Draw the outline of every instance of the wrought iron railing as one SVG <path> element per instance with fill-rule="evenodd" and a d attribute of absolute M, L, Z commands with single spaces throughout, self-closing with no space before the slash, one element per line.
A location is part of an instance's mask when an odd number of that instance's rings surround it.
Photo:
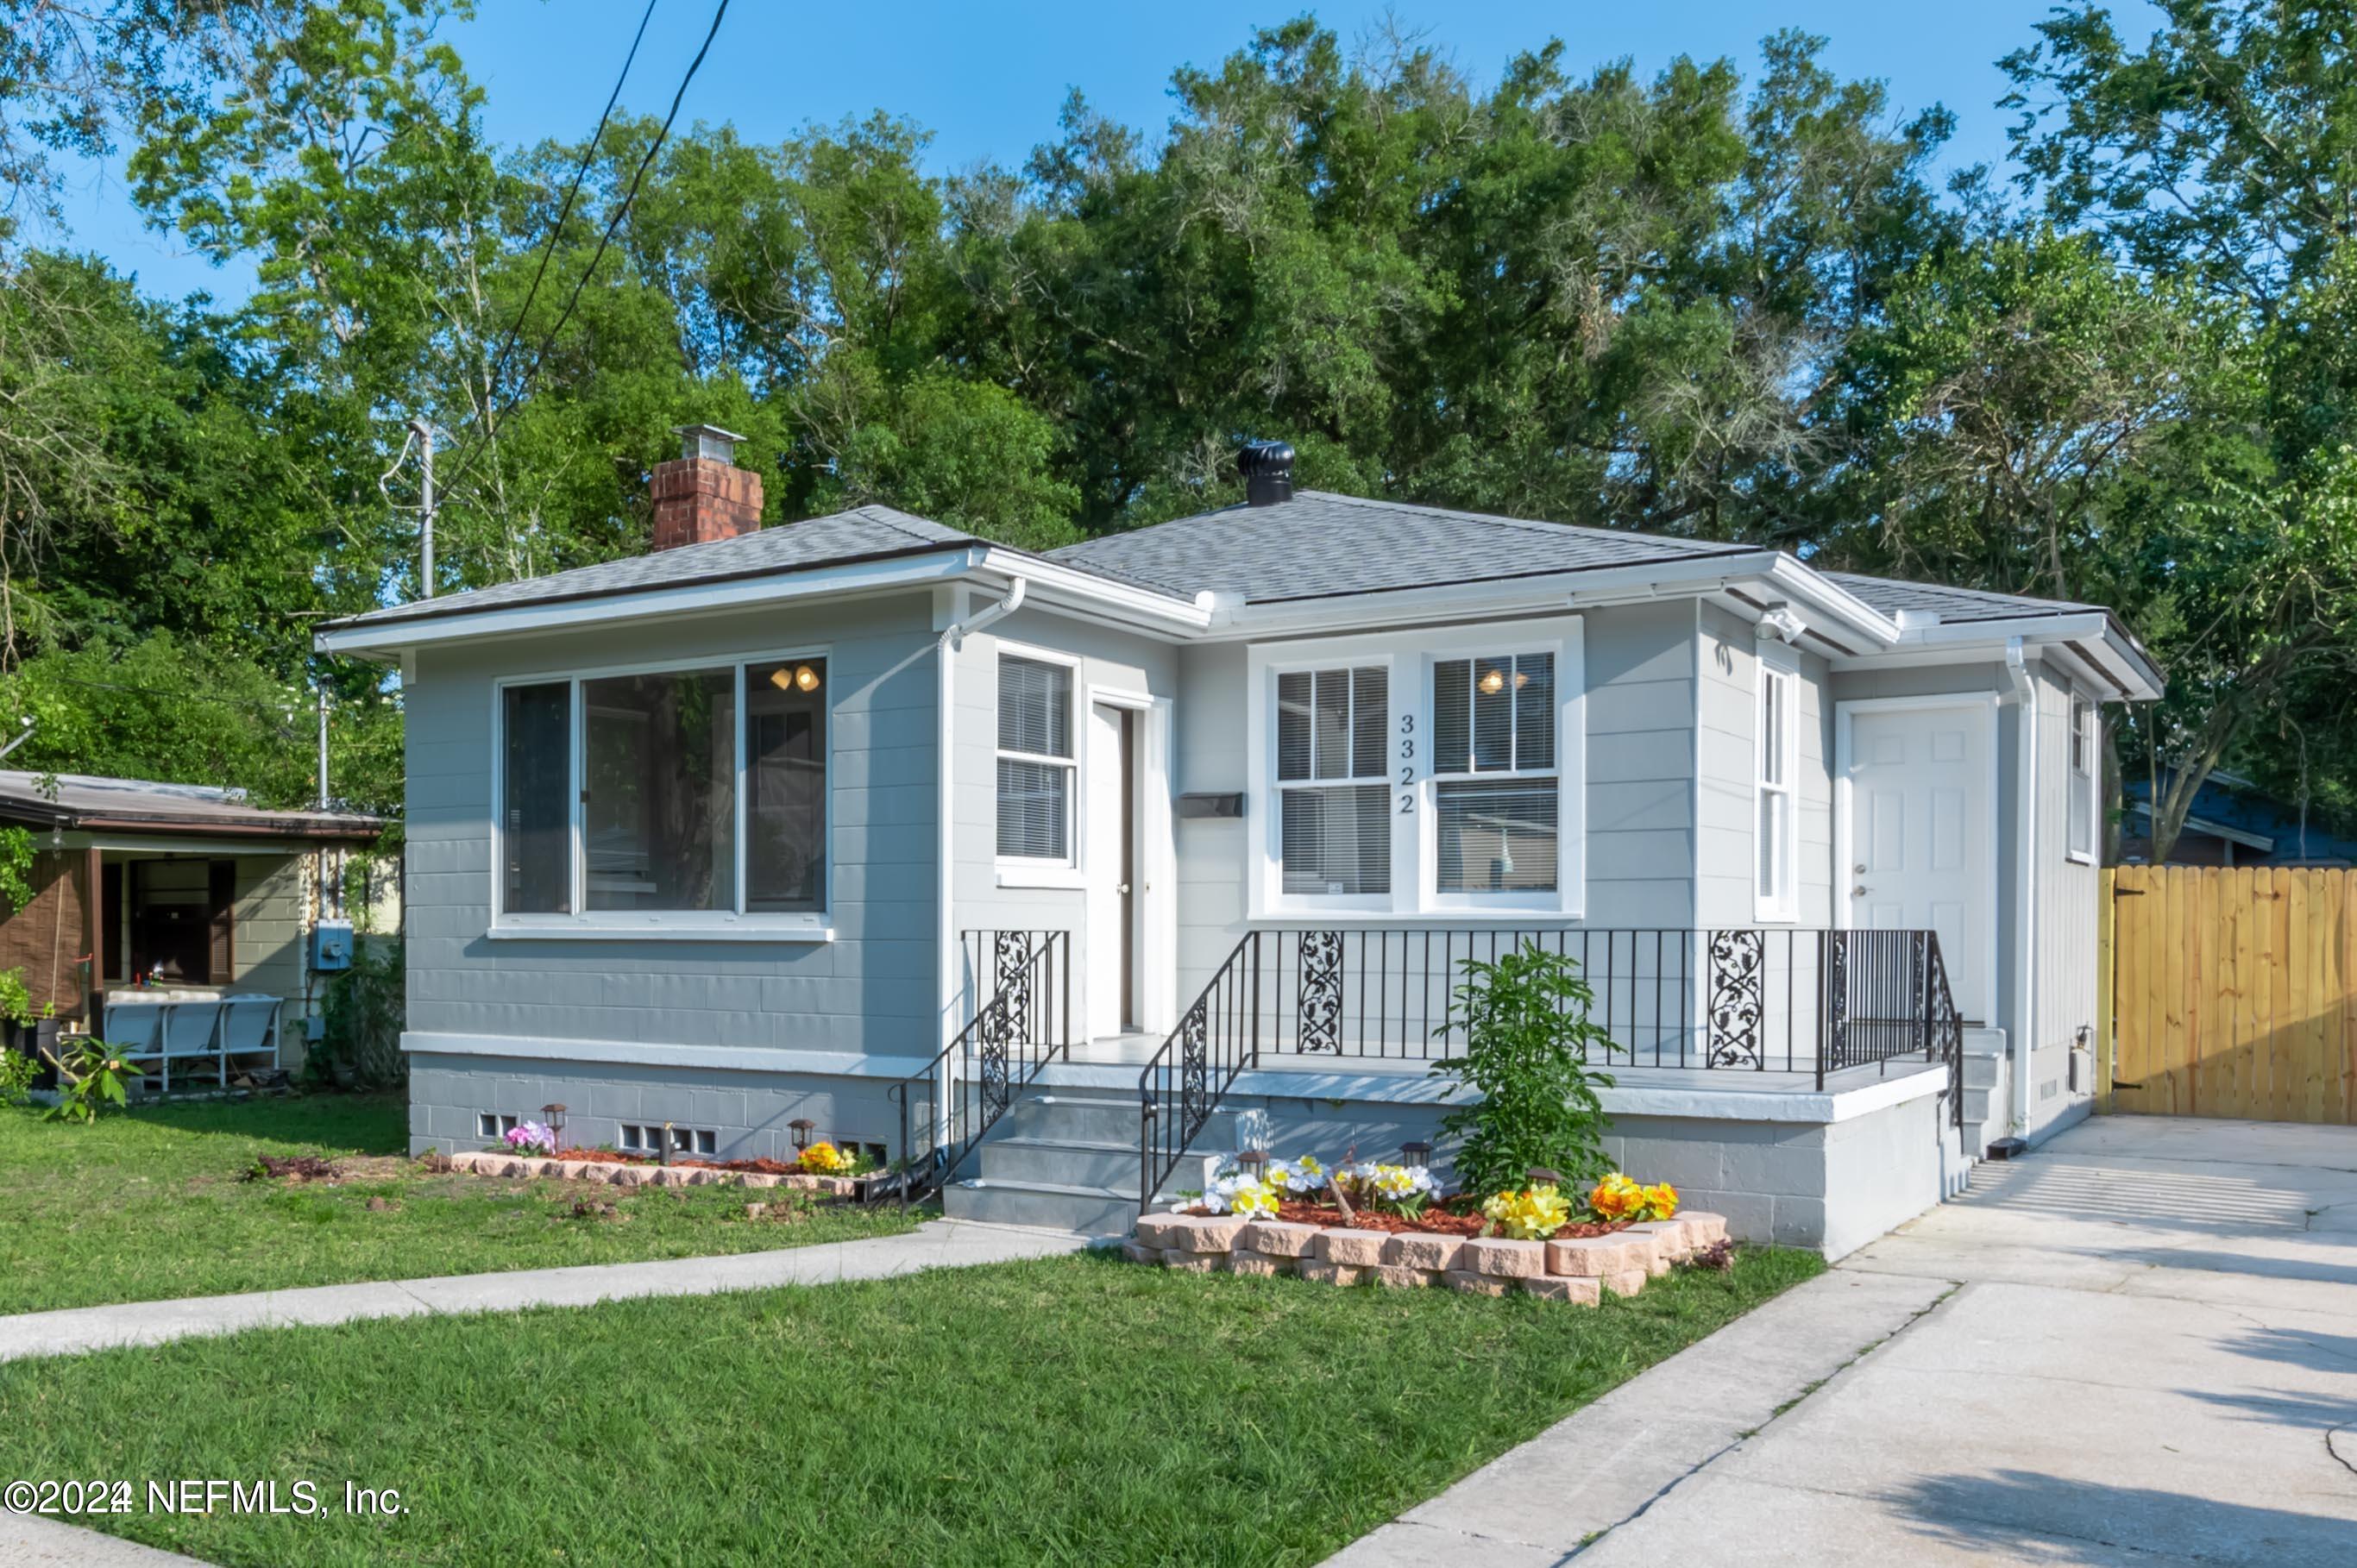
<path fill-rule="evenodd" d="M 983 999 L 962 1031 L 923 1069 L 887 1090 L 898 1108 L 900 1125 L 899 1155 L 892 1180 L 882 1188 L 904 1206 L 941 1189 L 1046 1064 L 1069 1051 L 1072 1037 L 1071 936 L 1068 931 L 992 930 L 963 933 L 973 991 Z"/>
<path fill-rule="evenodd" d="M 1572 960 L 1592 993 L 1587 1015 L 1604 1034 L 1597 1066 L 1810 1075 L 1819 1089 L 1834 1075 L 1914 1058 L 1948 1065 L 1953 1112 L 1961 1117 L 1961 1026 L 1933 932 L 1777 929 L 1256 929 L 1238 943 L 1140 1076 L 1142 1201 L 1166 1181 L 1241 1072 L 1274 1060 L 1429 1061 L 1461 1053 L 1466 1041 L 1451 1004 L 1469 960 L 1493 961 L 1528 944 Z"/>

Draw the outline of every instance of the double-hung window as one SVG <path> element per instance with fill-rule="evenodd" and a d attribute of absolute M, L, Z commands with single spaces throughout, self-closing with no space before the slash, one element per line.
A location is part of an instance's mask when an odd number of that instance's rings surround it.
<path fill-rule="evenodd" d="M 1555 657 L 1543 651 L 1437 660 L 1432 667 L 1433 805 L 1437 894 L 1552 893 L 1558 889 L 1560 778 L 1557 770 Z"/>
<path fill-rule="evenodd" d="M 810 656 L 509 683 L 501 687 L 494 927 L 595 929 L 819 929 L 826 908 L 827 660 Z"/>
<path fill-rule="evenodd" d="M 1797 811 L 1794 791 L 1797 760 L 1798 677 L 1796 669 L 1764 652 L 1759 660 L 1755 746 L 1755 918 L 1763 920 L 1789 920 L 1796 918 Z"/>
<path fill-rule="evenodd" d="M 996 725 L 996 852 L 999 857 L 1070 865 L 1073 862 L 1072 804 L 1074 796 L 1073 672 L 1070 666 L 1002 653 L 999 657 Z"/>
<path fill-rule="evenodd" d="M 1586 861 L 1582 839 L 1584 770 L 1581 621 L 1563 616 L 1501 626 L 1453 628 L 1275 643 L 1251 650 L 1247 757 L 1258 791 L 1246 907 L 1254 919 L 1484 918 L 1512 911 L 1516 918 L 1576 918 L 1583 910 Z"/>
<path fill-rule="evenodd" d="M 2091 861 L 2095 857 L 2096 753 L 2098 739 L 2095 706 L 2091 701 L 2075 693 L 2071 697 L 2069 747 L 2070 759 L 2067 854 L 2073 858 Z"/>
<path fill-rule="evenodd" d="M 1275 676 L 1277 710 L 1275 772 L 1283 894 L 1292 897 L 1381 897 L 1392 892 L 1390 789 L 1385 781 L 1390 671 L 1382 664 L 1286 671 Z"/>

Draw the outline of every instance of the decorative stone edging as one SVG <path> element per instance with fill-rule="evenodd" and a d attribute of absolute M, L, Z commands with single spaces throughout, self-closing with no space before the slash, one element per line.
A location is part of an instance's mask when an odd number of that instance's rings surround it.
<path fill-rule="evenodd" d="M 1726 1238 L 1727 1221 L 1716 1213 L 1690 1212 L 1668 1220 L 1644 1222 L 1602 1236 L 1543 1241 L 1331 1228 L 1278 1220 L 1247 1220 L 1230 1216 L 1155 1215 L 1143 1218 L 1123 1251 L 1130 1261 L 1189 1271 L 1292 1276 L 1339 1286 L 1368 1282 L 1394 1288 L 1444 1286 L 1465 1293 L 1500 1296 L 1513 1289 L 1545 1299 L 1596 1305 L 1604 1293 L 1634 1296 L 1653 1275 Z"/>
<path fill-rule="evenodd" d="M 740 1186 L 751 1188 L 784 1188 L 839 1197 L 856 1197 L 859 1183 L 854 1177 L 735 1171 L 702 1165 L 656 1165 L 511 1155 L 495 1150 L 449 1155 L 449 1169 L 467 1174 L 516 1178 L 552 1177 L 629 1187 Z"/>

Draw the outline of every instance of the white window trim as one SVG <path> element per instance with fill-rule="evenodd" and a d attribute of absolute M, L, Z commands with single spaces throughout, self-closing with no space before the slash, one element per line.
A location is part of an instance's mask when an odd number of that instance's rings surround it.
<path fill-rule="evenodd" d="M 1083 660 L 1078 655 L 999 638 L 996 642 L 991 665 L 991 839 L 996 884 L 1003 887 L 1080 888 L 1084 884 L 1082 752 L 1085 751 Z M 1062 857 L 1004 855 L 997 848 L 997 763 L 1002 759 L 1063 767 L 1069 775 L 1067 796 L 1067 852 Z M 999 660 L 1008 657 L 1065 668 L 1071 674 L 1067 734 L 1071 739 L 1072 756 L 1063 757 L 1003 749 L 998 745 Z"/>
<path fill-rule="evenodd" d="M 1418 917 L 1442 919 L 1489 919 L 1501 914 L 1569 921 L 1584 915 L 1586 877 L 1584 621 L 1571 616 L 1497 624 L 1251 645 L 1247 657 L 1247 775 L 1252 783 L 1248 813 L 1260 821 L 1247 834 L 1247 916 L 1253 920 L 1277 921 L 1308 918 L 1349 924 Z M 1438 894 L 1431 738 L 1431 667 L 1445 659 L 1549 651 L 1555 658 L 1558 887 L 1546 893 Z M 1388 896 L 1287 896 L 1282 889 L 1280 793 L 1275 776 L 1278 674 L 1297 671 L 1372 665 L 1386 668 L 1390 708 L 1386 728 L 1393 824 L 1391 891 Z M 1402 756 L 1404 740 L 1414 740 L 1413 756 Z"/>
<path fill-rule="evenodd" d="M 1754 748 L 1752 830 L 1755 839 L 1760 830 L 1761 799 L 1771 793 L 1781 794 L 1785 803 L 1778 864 L 1782 886 L 1765 894 L 1759 887 L 1759 845 L 1754 842 L 1750 878 L 1754 892 L 1754 921 L 1760 923 L 1791 924 L 1799 918 L 1799 746 L 1801 670 L 1796 651 L 1789 648 L 1761 647 L 1756 651 L 1753 703 Z M 1768 778 L 1767 736 L 1760 720 L 1770 676 L 1781 681 L 1782 706 L 1781 742 L 1777 760 L 1782 782 L 1771 785 Z"/>
<path fill-rule="evenodd" d="M 830 694 L 838 675 L 831 645 L 806 645 L 783 649 L 514 673 L 494 679 L 490 699 L 489 921 L 486 936 L 493 940 L 691 940 L 824 942 L 834 940 L 835 789 L 838 765 L 836 710 L 830 695 L 826 709 L 822 842 L 826 847 L 825 880 L 818 910 L 789 913 L 744 913 L 747 791 L 744 786 L 747 734 L 746 672 L 748 667 L 799 660 L 824 660 Z M 737 911 L 586 911 L 586 854 L 582 800 L 586 731 L 583 682 L 615 677 L 728 668 L 735 682 L 736 785 L 734 792 Z M 510 914 L 501 908 L 504 825 L 505 692 L 511 687 L 561 684 L 568 686 L 568 825 L 572 913 L 530 912 Z"/>
<path fill-rule="evenodd" d="M 2100 751 L 2102 734 L 2101 709 L 2094 700 L 2073 688 L 2069 689 L 2065 710 L 2065 776 L 2072 790 L 2084 790 L 2088 844 L 2083 849 L 2072 843 L 2075 825 L 2070 815 L 2070 801 L 2066 800 L 2064 834 L 2067 862 L 2082 865 L 2095 865 L 2100 841 Z M 2087 713 L 2087 768 L 2082 773 L 2073 756 L 2077 714 L 2083 705 Z"/>

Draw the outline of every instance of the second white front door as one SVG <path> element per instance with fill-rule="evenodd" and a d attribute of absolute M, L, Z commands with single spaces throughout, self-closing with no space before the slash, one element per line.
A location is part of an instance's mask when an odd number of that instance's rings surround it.
<path fill-rule="evenodd" d="M 1088 724 L 1087 908 L 1086 950 L 1082 958 L 1090 1037 L 1104 1039 L 1137 1026 L 1137 746 L 1141 715 L 1129 708 L 1092 703 Z"/>
<path fill-rule="evenodd" d="M 1936 931 L 1956 1005 L 1969 1021 L 1987 1022 L 1994 1013 L 1994 976 L 1988 972 L 1995 918 L 1994 725 L 1992 705 L 1978 702 L 1951 706 L 1854 706 L 1844 713 L 1848 843 L 1838 865 L 1850 927 Z"/>

